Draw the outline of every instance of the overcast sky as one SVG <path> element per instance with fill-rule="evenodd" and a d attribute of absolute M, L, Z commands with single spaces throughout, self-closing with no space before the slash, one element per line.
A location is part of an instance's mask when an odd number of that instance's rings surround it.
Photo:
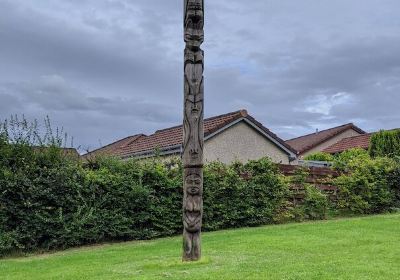
<path fill-rule="evenodd" d="M 352 122 L 368 131 L 400 126 L 400 0 L 206 0 L 206 35 L 203 47 L 206 53 L 205 117 L 245 108 L 258 120 L 284 139 L 345 123 Z M 183 88 L 183 49 L 182 24 L 183 0 L 0 0 L 0 119 L 6 118 L 11 114 L 25 114 L 29 119 L 50 117 L 55 126 L 62 126 L 75 140 L 76 145 L 92 149 L 126 136 L 141 133 L 149 134 L 158 129 L 179 124 L 182 118 Z"/>

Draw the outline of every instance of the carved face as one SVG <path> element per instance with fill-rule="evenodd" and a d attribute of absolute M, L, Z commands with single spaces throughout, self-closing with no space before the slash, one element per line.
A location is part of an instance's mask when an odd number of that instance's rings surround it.
<path fill-rule="evenodd" d="M 202 223 L 202 197 L 201 199 L 202 191 L 202 184 L 201 169 L 197 168 L 190 168 L 185 170 L 185 184 L 186 198 L 184 206 L 183 204 L 184 212 L 184 216 L 183 220 L 185 228 L 188 232 L 192 232 L 192 233 L 200 231 Z"/>
<path fill-rule="evenodd" d="M 185 24 L 186 24 L 188 19 L 194 19 L 193 22 L 193 23 L 197 23 L 201 20 L 202 21 L 204 16 L 204 12 L 203 14 L 204 8 L 204 0 L 186 0 L 185 3 L 185 13 L 186 11 L 185 18 Z"/>
<path fill-rule="evenodd" d="M 193 196 L 197 195 L 201 195 L 201 183 L 202 183 L 200 175 L 196 174 L 191 174 L 187 175 L 185 180 L 186 186 L 185 185 L 187 193 L 187 194 Z"/>
<path fill-rule="evenodd" d="M 192 115 L 194 115 L 198 116 L 199 112 L 200 114 L 201 108 L 200 104 L 192 104 L 191 107 L 191 111 Z"/>
<path fill-rule="evenodd" d="M 187 46 L 193 49 L 198 49 L 204 40 L 204 33 L 203 29 L 204 23 L 203 0 L 186 0 L 185 5 L 185 13 L 186 11 L 184 24 L 185 30 L 184 38 Z"/>

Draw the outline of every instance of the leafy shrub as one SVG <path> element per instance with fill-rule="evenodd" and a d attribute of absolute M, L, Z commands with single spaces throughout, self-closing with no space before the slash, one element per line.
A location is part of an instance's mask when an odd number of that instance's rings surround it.
<path fill-rule="evenodd" d="M 19 250 L 25 251 L 54 249 L 108 241 L 147 239 L 178 234 L 182 227 L 182 166 L 175 162 L 173 168 L 158 159 L 140 162 L 134 160 L 122 161 L 111 158 L 100 158 L 84 163 L 68 157 L 57 147 L 52 146 L 45 149 L 34 149 L 25 143 L 9 143 L 4 136 L 0 141 L 0 255 Z M 230 165 L 215 162 L 205 166 L 204 177 L 204 231 L 268 224 L 288 220 L 323 219 L 330 205 L 325 194 L 306 182 L 307 172 L 303 168 L 289 181 L 279 173 L 277 166 L 267 158 L 245 164 L 237 163 Z M 346 173 L 335 180 L 339 190 L 338 209 L 355 213 L 378 213 L 390 210 L 399 200 L 400 167 L 393 159 L 383 158 L 372 159 L 363 155 L 346 157 Z M 296 184 L 304 190 L 304 200 L 299 204 L 291 204 L 289 184 Z"/>
<path fill-rule="evenodd" d="M 364 214 L 380 213 L 388 211 L 392 208 L 396 201 L 395 192 L 390 182 L 390 176 L 396 167 L 396 163 L 392 159 L 386 158 L 379 158 L 373 159 L 362 156 L 361 157 L 350 160 L 347 166 L 348 173 L 341 176 L 335 179 L 335 184 L 339 189 L 338 200 L 337 204 L 338 208 L 344 211 L 353 213 Z"/>
<path fill-rule="evenodd" d="M 212 163 L 206 166 L 204 184 L 204 230 L 213 230 L 225 228 L 262 225 L 275 222 L 275 216 L 281 209 L 286 200 L 288 194 L 289 188 L 282 175 L 280 175 L 276 165 L 269 160 L 265 158 L 258 161 L 251 161 L 244 165 L 238 162 L 228 166 L 221 163 Z"/>
<path fill-rule="evenodd" d="M 400 165 L 398 161 L 397 164 L 395 168 L 389 173 L 388 180 L 390 187 L 390 189 L 394 192 L 395 196 L 395 202 L 394 207 L 398 209 L 400 209 Z"/>
<path fill-rule="evenodd" d="M 305 157 L 304 160 L 315 161 L 323 161 L 330 162 L 334 161 L 334 157 L 331 154 L 322 152 L 317 152 L 312 154 L 311 154 Z"/>
<path fill-rule="evenodd" d="M 329 200 L 326 194 L 325 194 L 315 186 L 307 183 L 307 178 L 309 177 L 309 173 L 308 169 L 304 168 L 298 168 L 295 172 L 294 176 L 291 177 L 290 180 L 294 190 L 302 192 L 305 196 L 303 198 L 296 207 L 291 208 L 291 213 L 293 217 L 296 221 L 302 221 L 307 219 L 314 220 L 321 219 L 325 219 L 328 210 L 330 205 Z"/>
<path fill-rule="evenodd" d="M 52 240 L 58 240 L 65 224 L 70 218 L 69 213 L 76 212 L 76 207 L 80 206 L 79 187 L 76 183 L 82 173 L 77 164 L 64 156 L 60 150 L 54 147 L 38 152 L 24 144 L 18 144 L 7 147 L 10 149 L 0 149 L 1 158 L 0 173 L 0 203 L 2 228 L 7 232 L 12 232 L 16 243 L 29 250 L 35 248 L 40 244 L 46 247 L 52 247 Z"/>
<path fill-rule="evenodd" d="M 359 148 L 354 148 L 345 151 L 339 154 L 335 155 L 333 163 L 333 167 L 341 171 L 348 171 L 348 167 L 350 167 L 358 164 L 365 160 L 369 160 L 371 158 L 370 157 L 367 151 L 363 149 Z M 356 161 L 355 165 L 351 162 Z"/>
<path fill-rule="evenodd" d="M 282 211 L 282 208 L 289 194 L 289 186 L 284 178 L 280 173 L 276 165 L 266 158 L 255 161 L 251 161 L 244 165 L 244 174 L 247 174 L 245 189 L 243 189 L 244 197 L 241 198 L 242 202 L 250 208 L 246 210 L 246 215 L 243 219 L 243 221 L 247 221 L 248 225 L 260 225 L 275 222 L 275 217 L 278 211 Z"/>
<path fill-rule="evenodd" d="M 305 186 L 305 196 L 303 204 L 302 203 L 302 208 L 304 212 L 305 218 L 308 219 L 313 220 L 326 219 L 326 215 L 329 208 L 329 201 L 326 194 L 325 194 L 320 190 L 314 186 L 309 184 Z"/>
<path fill-rule="evenodd" d="M 177 234 L 182 230 L 182 168 L 180 164 L 172 168 L 167 168 L 164 162 L 156 160 L 138 162 L 134 160 L 122 161 L 111 158 L 99 158 L 85 163 L 69 158 L 57 147 L 50 147 L 43 149 L 34 149 L 26 144 L 16 144 L 0 140 L 0 255 L 17 250 L 25 251 L 54 249 L 109 241 L 146 239 Z M 213 163 L 205 167 L 204 198 L 204 229 L 209 230 L 266 224 L 276 222 L 275 217 L 285 203 L 288 191 L 288 186 L 275 165 L 268 158 L 244 164 L 236 163 L 228 166 L 220 163 Z"/>
<path fill-rule="evenodd" d="M 395 130 L 387 131 L 381 131 L 372 135 L 370 141 L 369 153 L 373 157 L 382 157 L 386 156 L 391 157 L 400 156 L 400 129 Z"/>

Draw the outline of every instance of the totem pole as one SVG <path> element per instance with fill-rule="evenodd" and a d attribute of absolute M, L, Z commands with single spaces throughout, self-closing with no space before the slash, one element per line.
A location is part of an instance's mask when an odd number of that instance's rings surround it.
<path fill-rule="evenodd" d="M 203 80 L 204 58 L 204 53 L 200 48 L 204 38 L 204 0 L 184 0 L 184 40 L 186 44 L 184 55 L 184 109 L 183 132 L 183 149 L 182 160 L 184 169 L 183 184 L 183 190 L 184 194 L 183 203 L 183 261 L 195 261 L 200 259 L 201 255 L 201 234 L 203 207 L 203 148 L 204 144 L 203 107 L 204 103 L 203 99 L 204 93 Z"/>

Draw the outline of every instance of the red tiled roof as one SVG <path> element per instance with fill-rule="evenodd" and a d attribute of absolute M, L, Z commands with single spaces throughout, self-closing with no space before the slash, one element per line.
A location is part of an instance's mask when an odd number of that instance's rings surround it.
<path fill-rule="evenodd" d="M 286 141 L 286 143 L 292 147 L 300 154 L 308 151 L 322 143 L 343 132 L 349 129 L 353 129 L 361 134 L 365 134 L 365 131 L 364 131 L 353 124 L 349 123 L 344 125 L 332 128 L 314 133 L 302 136 L 292 139 Z"/>
<path fill-rule="evenodd" d="M 124 157 L 130 156 L 130 155 L 149 151 L 151 152 L 157 149 L 165 148 L 180 145 L 182 145 L 183 140 L 183 136 L 182 125 L 156 131 L 154 134 L 145 137 L 129 145 L 124 146 L 119 150 L 118 155 Z M 227 124 L 247 115 L 247 112 L 244 110 L 234 112 L 210 118 L 204 120 L 204 131 L 205 137 Z"/>
<path fill-rule="evenodd" d="M 121 148 L 127 145 L 131 144 L 137 140 L 142 137 L 146 136 L 142 134 L 138 134 L 138 135 L 129 136 L 127 137 L 107 145 L 100 148 L 92 151 L 84 155 L 83 157 L 87 158 L 87 157 L 99 155 L 116 155 Z"/>
<path fill-rule="evenodd" d="M 126 141 L 129 137 L 116 142 L 92 152 L 92 154 L 101 151 L 106 151 L 107 153 L 122 157 L 129 157 L 136 154 L 149 152 L 150 153 L 157 149 L 173 148 L 182 145 L 183 137 L 182 125 L 156 131 L 154 134 L 148 136 L 142 135 L 131 136 L 136 138 L 131 141 Z M 242 110 L 233 112 L 206 119 L 204 121 L 204 136 L 206 137 L 210 135 L 233 122 L 242 118 L 245 118 L 250 121 L 260 129 L 288 150 L 294 153 L 296 152 L 281 139 L 266 128 L 260 123 L 256 121 L 253 117 L 249 116 L 246 110 Z"/>
<path fill-rule="evenodd" d="M 369 134 L 365 134 L 357 136 L 345 138 L 325 149 L 322 151 L 324 152 L 332 154 L 339 153 L 353 148 L 357 148 L 368 149 L 369 147 L 370 140 L 372 133 L 367 133 Z"/>

